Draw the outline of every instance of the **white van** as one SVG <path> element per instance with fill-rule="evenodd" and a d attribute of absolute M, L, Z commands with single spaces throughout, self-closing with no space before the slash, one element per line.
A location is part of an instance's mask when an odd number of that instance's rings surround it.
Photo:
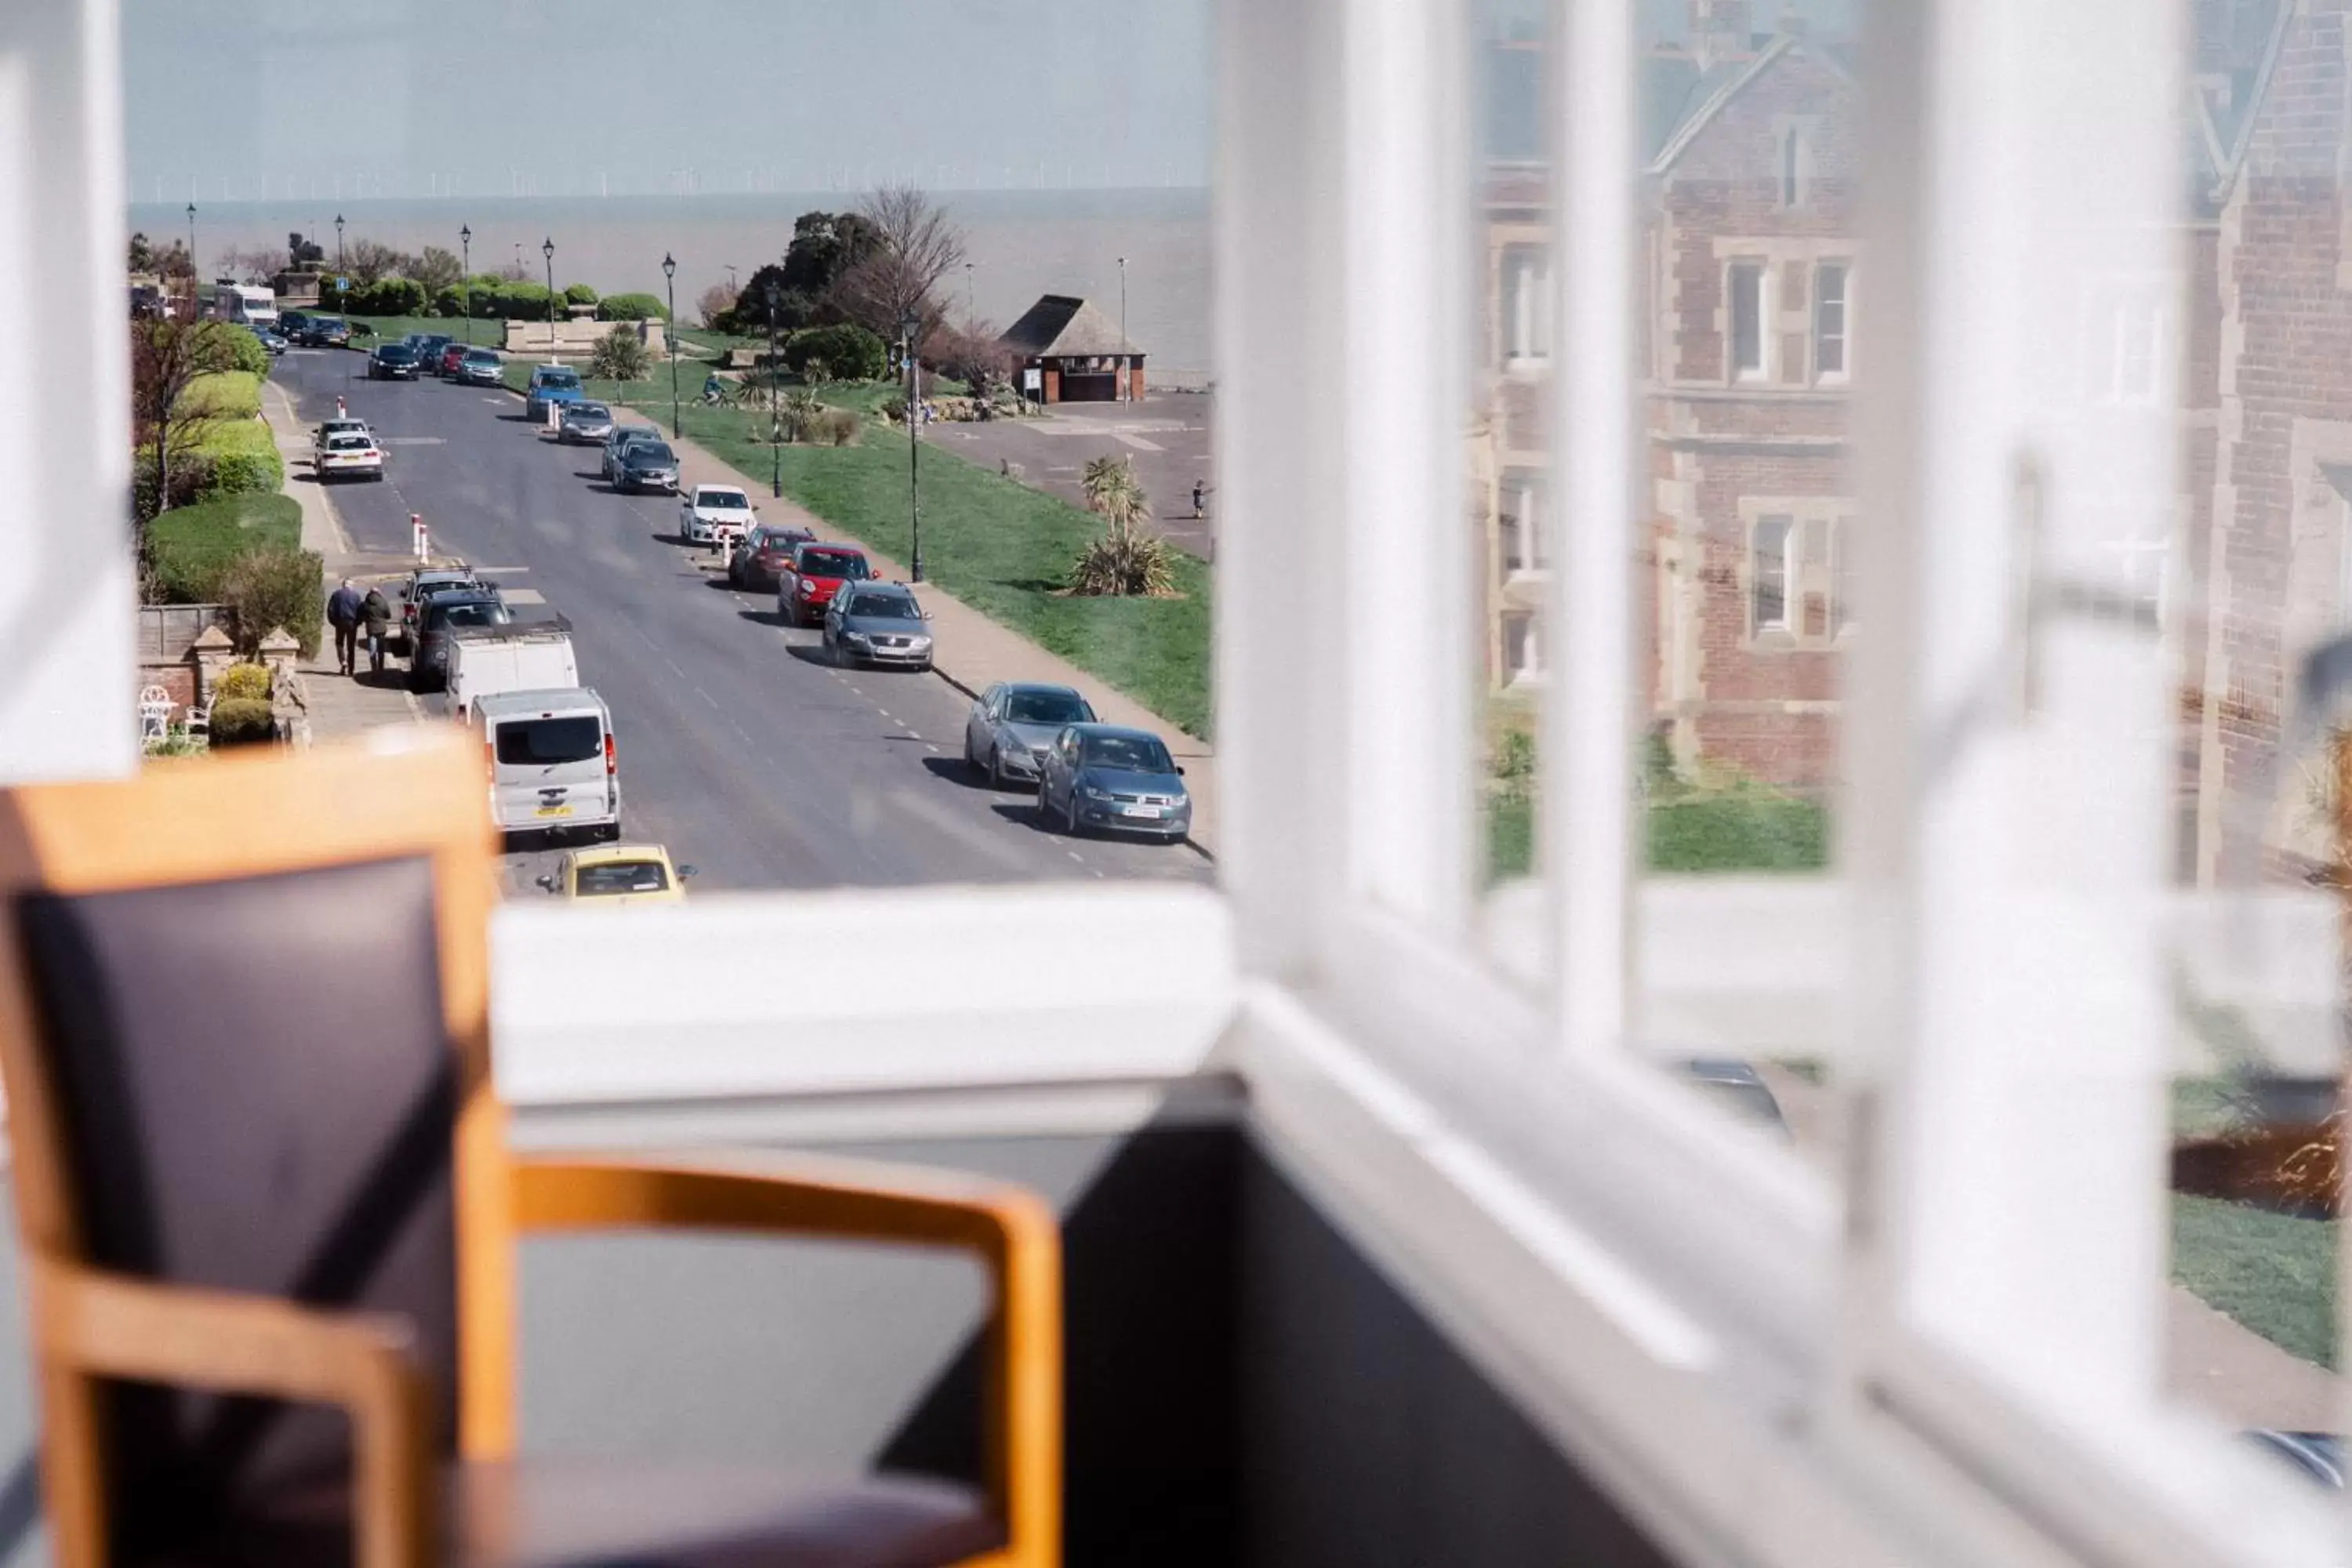
<path fill-rule="evenodd" d="M 621 802 L 616 750 L 608 704 L 592 689 L 574 688 L 501 692 L 475 699 L 469 717 L 482 732 L 490 777 L 490 805 L 494 822 L 505 834 L 551 833 L 585 829 L 607 840 L 620 837 Z"/>
<path fill-rule="evenodd" d="M 446 671 L 449 711 L 464 718 L 476 700 L 503 692 L 576 688 L 580 683 L 569 623 L 560 616 L 551 620 L 457 628 L 452 631 Z"/>
<path fill-rule="evenodd" d="M 279 317 L 274 290 L 267 287 L 224 282 L 216 286 L 214 300 L 215 314 L 222 320 L 251 326 L 275 326 Z"/>

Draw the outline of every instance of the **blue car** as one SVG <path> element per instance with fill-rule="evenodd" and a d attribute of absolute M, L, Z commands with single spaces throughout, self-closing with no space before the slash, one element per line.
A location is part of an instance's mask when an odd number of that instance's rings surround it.
<path fill-rule="evenodd" d="M 527 395 L 527 414 L 533 423 L 544 424 L 551 406 L 566 405 L 582 401 L 583 394 L 578 372 L 568 367 L 558 365 L 541 365 L 533 369 Z"/>
<path fill-rule="evenodd" d="M 1162 742 L 1150 731 L 1101 723 L 1073 723 L 1064 727 L 1045 753 L 1040 772 L 1038 811 L 1041 818 L 1075 837 L 1096 829 L 1146 836 L 1173 843 L 1188 834 L 1192 808 L 1181 773 Z"/>

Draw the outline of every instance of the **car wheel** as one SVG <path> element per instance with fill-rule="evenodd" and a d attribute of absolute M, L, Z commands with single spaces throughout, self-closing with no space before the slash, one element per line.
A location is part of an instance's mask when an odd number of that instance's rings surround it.
<path fill-rule="evenodd" d="M 1065 807 L 1065 825 L 1066 833 L 1072 837 L 1082 837 L 1084 831 L 1077 814 L 1076 790 L 1074 786 L 1067 798 Z"/>
<path fill-rule="evenodd" d="M 1040 827 L 1051 827 L 1051 808 L 1049 789 L 1042 775 L 1038 784 L 1035 801 L 1035 815 Z"/>
<path fill-rule="evenodd" d="M 992 745 L 988 760 L 987 773 L 989 785 L 992 789 L 1001 791 L 1008 788 L 1008 782 L 1003 769 L 1001 749 Z"/>

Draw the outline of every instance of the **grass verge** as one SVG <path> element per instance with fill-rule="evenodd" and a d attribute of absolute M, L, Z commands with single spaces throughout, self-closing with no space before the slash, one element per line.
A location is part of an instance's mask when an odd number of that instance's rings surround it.
<path fill-rule="evenodd" d="M 2172 1196 L 2170 1278 L 2231 1319 L 2300 1359 L 2331 1370 L 2338 1364 L 2336 1334 L 2336 1261 L 2340 1222 L 2280 1215 L 2242 1204 L 2176 1194 Z"/>
<path fill-rule="evenodd" d="M 1649 803 L 1645 862 L 1650 870 L 1664 872 L 1802 872 L 1825 868 L 1828 857 L 1827 808 L 1810 801 L 1748 786 L 1720 793 L 1697 793 Z M 1535 802 L 1531 793 L 1509 793 L 1492 797 L 1486 807 L 1486 842 L 1489 877 L 1495 880 L 1528 876 L 1533 869 Z"/>
<path fill-rule="evenodd" d="M 215 601 L 222 575 L 233 562 L 252 551 L 290 551 L 299 547 L 300 510 L 294 498 L 276 493 L 239 495 L 177 509 L 160 514 L 148 524 L 147 540 L 158 586 L 169 603 L 206 603 Z"/>

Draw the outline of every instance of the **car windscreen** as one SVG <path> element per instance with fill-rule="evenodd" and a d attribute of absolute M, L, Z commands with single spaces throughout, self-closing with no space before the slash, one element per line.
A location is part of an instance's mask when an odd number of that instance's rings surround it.
<path fill-rule="evenodd" d="M 1091 721 L 1095 716 L 1083 700 L 1069 692 L 1014 692 L 1007 702 L 1005 716 L 1008 721 L 1020 723 L 1054 724 Z"/>
<path fill-rule="evenodd" d="M 856 617 L 916 620 L 920 618 L 919 607 L 910 595 L 868 593 L 857 596 L 845 613 Z"/>
<path fill-rule="evenodd" d="M 500 363 L 498 355 L 488 351 L 481 350 L 473 350 L 467 352 L 465 357 L 465 363 L 473 364 L 496 365 Z"/>
<path fill-rule="evenodd" d="M 806 551 L 799 557 L 799 569 L 803 574 L 816 577 L 863 580 L 870 574 L 863 556 L 845 552 L 824 551 Z"/>
<path fill-rule="evenodd" d="M 498 725 L 496 752 L 499 763 L 518 765 L 554 765 L 589 761 L 602 754 L 604 736 L 601 721 L 592 714 L 576 716 L 509 721 Z"/>
<path fill-rule="evenodd" d="M 615 861 L 579 867 L 575 875 L 575 890 L 578 896 L 586 897 L 665 891 L 670 887 L 667 873 L 659 861 Z"/>
<path fill-rule="evenodd" d="M 567 371 L 542 373 L 539 384 L 544 388 L 567 389 L 577 389 L 580 384 L 576 373 Z"/>
<path fill-rule="evenodd" d="M 565 416 L 567 420 L 584 423 L 609 418 L 609 409 L 604 405 L 593 403 L 575 404 Z"/>
<path fill-rule="evenodd" d="M 674 454 L 666 443 L 656 440 L 635 442 L 627 450 L 626 460 L 635 465 L 659 465 L 675 463 Z"/>
<path fill-rule="evenodd" d="M 456 603 L 433 603 L 427 610 L 426 630 L 509 625 L 512 616 L 504 605 L 494 601 L 478 600 Z"/>
<path fill-rule="evenodd" d="M 404 344 L 384 344 L 375 351 L 377 357 L 386 363 L 402 363 L 415 358 L 414 352 Z"/>
<path fill-rule="evenodd" d="M 750 510 L 749 500 L 741 491 L 705 489 L 698 492 L 695 504 L 699 507 L 722 510 Z"/>
<path fill-rule="evenodd" d="M 782 552 L 788 551 L 805 540 L 805 534 L 793 531 L 787 530 L 762 533 L 756 536 L 759 548 L 766 552 Z"/>
<path fill-rule="evenodd" d="M 1168 773 L 1175 771 L 1172 760 L 1162 743 L 1154 738 L 1108 735 L 1089 736 L 1084 742 L 1083 755 L 1086 764 L 1133 772 Z"/>

